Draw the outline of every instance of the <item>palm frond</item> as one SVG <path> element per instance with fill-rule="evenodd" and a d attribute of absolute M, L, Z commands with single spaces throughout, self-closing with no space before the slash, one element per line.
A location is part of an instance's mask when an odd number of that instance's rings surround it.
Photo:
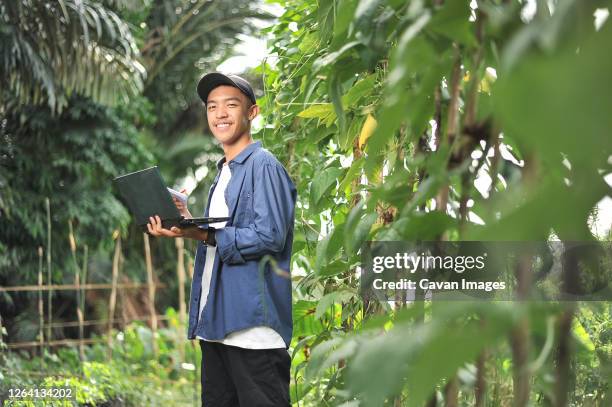
<path fill-rule="evenodd" d="M 164 16 L 165 19 L 171 19 L 167 32 L 155 32 L 155 37 L 146 44 L 143 54 L 149 75 L 146 82 L 146 86 L 150 85 L 157 76 L 162 73 L 168 64 L 173 62 L 183 53 L 191 54 L 198 51 L 203 56 L 209 53 L 220 45 L 232 45 L 237 42 L 237 35 L 252 32 L 255 28 L 248 22 L 250 18 L 264 20 L 273 18 L 272 15 L 256 7 L 250 2 L 230 2 L 201 0 L 192 4 L 187 3 L 181 14 L 174 13 Z M 203 44 L 215 43 L 215 46 L 208 46 L 205 53 Z"/>
<path fill-rule="evenodd" d="M 116 13 L 99 3 L 86 0 L 60 0 L 56 2 L 42 2 L 35 0 L 0 0 L 0 88 L 0 106 L 5 110 L 24 104 L 38 104 L 47 103 L 53 111 L 61 111 L 70 95 L 76 93 L 84 95 L 104 104 L 111 104 L 141 91 L 146 71 L 137 59 L 138 51 L 128 26 Z"/>

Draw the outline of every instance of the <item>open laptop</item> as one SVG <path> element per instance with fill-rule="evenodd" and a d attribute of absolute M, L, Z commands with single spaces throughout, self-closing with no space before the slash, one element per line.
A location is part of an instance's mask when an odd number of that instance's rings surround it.
<path fill-rule="evenodd" d="M 165 184 L 157 166 L 119 176 L 113 180 L 118 189 L 123 202 L 127 205 L 140 227 L 146 232 L 150 216 L 158 215 L 162 221 L 162 226 L 168 229 L 174 226 L 182 228 L 226 221 L 229 217 L 218 217 L 184 218 L 176 207 L 169 190 Z"/>

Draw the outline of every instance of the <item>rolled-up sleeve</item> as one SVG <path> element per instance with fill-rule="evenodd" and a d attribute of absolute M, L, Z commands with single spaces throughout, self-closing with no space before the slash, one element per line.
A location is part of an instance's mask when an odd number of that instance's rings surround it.
<path fill-rule="evenodd" d="M 287 236 L 294 218 L 294 208 L 296 196 L 296 190 L 287 173 L 279 164 L 270 162 L 261 164 L 254 175 L 253 204 L 254 215 L 252 223 L 245 227 L 238 227 L 230 226 L 217 230 L 215 235 L 217 246 L 217 250 L 223 262 L 231 264 L 239 264 L 251 260 L 257 259 L 267 254 L 279 253 L 285 246 Z"/>

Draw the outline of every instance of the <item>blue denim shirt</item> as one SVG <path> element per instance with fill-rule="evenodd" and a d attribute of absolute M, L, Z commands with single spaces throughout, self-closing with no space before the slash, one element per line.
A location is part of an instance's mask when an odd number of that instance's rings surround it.
<path fill-rule="evenodd" d="M 198 243 L 190 294 L 188 339 L 193 339 L 197 336 L 212 340 L 220 340 L 232 332 L 256 326 L 267 326 L 278 332 L 288 347 L 292 336 L 292 287 L 289 273 L 292 247 L 296 189 L 285 169 L 271 153 L 261 147 L 260 141 L 249 145 L 228 163 L 232 178 L 224 191 L 230 218 L 225 227 L 216 231 L 217 253 L 214 260 L 208 297 L 200 319 L 198 315 L 201 283 L 206 257 L 206 247 L 202 242 Z M 218 181 L 224 158 L 216 163 L 219 170 L 210 190 L 205 216 L 208 216 L 211 195 Z"/>

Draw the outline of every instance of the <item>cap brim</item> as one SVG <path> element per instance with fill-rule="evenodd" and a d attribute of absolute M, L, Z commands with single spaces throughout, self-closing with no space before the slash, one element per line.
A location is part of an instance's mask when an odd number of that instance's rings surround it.
<path fill-rule="evenodd" d="M 227 85 L 239 88 L 237 84 L 231 79 L 225 75 L 217 72 L 213 72 L 205 75 L 201 78 L 197 86 L 197 92 L 203 102 L 206 103 L 209 94 L 212 90 L 218 86 L 223 85 Z"/>

